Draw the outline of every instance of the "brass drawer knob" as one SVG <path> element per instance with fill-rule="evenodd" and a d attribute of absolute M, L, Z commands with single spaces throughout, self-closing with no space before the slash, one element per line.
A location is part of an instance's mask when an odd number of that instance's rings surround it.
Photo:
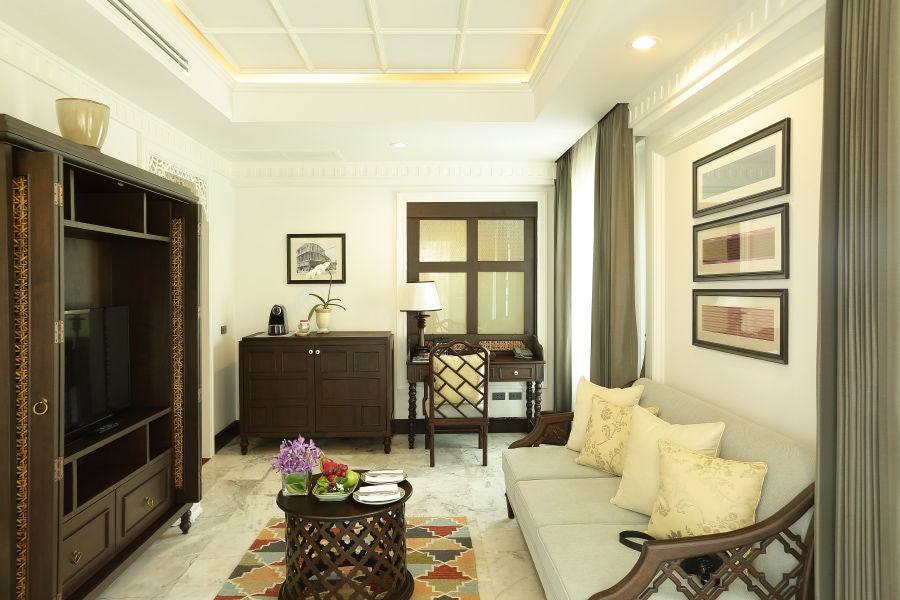
<path fill-rule="evenodd" d="M 77 565 L 81 560 L 83 557 L 83 553 L 80 551 L 76 550 L 72 552 L 71 557 L 71 562 L 73 565 Z"/>
<path fill-rule="evenodd" d="M 145 497 L 144 502 L 147 508 L 152 508 L 154 504 L 154 499 L 151 497 Z"/>
<path fill-rule="evenodd" d="M 518 376 L 519 375 L 519 371 L 518 370 L 514 370 L 513 374 L 514 376 Z"/>

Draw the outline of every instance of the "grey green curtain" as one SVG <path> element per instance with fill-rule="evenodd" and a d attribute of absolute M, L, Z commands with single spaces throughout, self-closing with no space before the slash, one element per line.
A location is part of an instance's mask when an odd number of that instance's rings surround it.
<path fill-rule="evenodd" d="M 822 194 L 820 225 L 820 312 L 818 386 L 818 466 L 816 501 L 816 598 L 883 600 L 898 597 L 891 582 L 899 560 L 890 547 L 890 514 L 897 499 L 890 499 L 887 457 L 891 399 L 888 393 L 887 335 L 887 258 L 888 252 L 887 139 L 890 0 L 829 0 L 826 8 Z"/>
<path fill-rule="evenodd" d="M 554 347 L 553 365 L 554 410 L 561 411 L 572 411 L 572 368 L 571 357 L 572 349 L 570 297 L 571 275 L 572 177 L 572 148 L 557 160 L 555 207 L 554 256 Z"/>
<path fill-rule="evenodd" d="M 591 348 L 591 381 L 607 387 L 621 387 L 637 377 L 638 348 L 635 302 L 634 265 L 634 225 L 633 136 L 628 124 L 627 104 L 617 104 L 599 123 L 596 161 L 594 229 L 594 261 Z"/>

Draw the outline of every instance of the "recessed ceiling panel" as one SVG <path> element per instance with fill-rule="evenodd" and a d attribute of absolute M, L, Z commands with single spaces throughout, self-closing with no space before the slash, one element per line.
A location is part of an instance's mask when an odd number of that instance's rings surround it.
<path fill-rule="evenodd" d="M 457 35 L 384 35 L 383 42 L 387 63 L 389 70 L 419 69 L 425 71 L 445 71 L 454 68 L 453 59 Z"/>
<path fill-rule="evenodd" d="M 527 71 L 542 36 L 534 35 L 467 35 L 460 67 L 463 70 L 492 70 L 505 71 L 518 70 Z"/>
<path fill-rule="evenodd" d="M 385 28 L 456 28 L 459 24 L 459 0 L 373 0 L 376 8 L 379 25 Z"/>
<path fill-rule="evenodd" d="M 229 34 L 216 36 L 219 43 L 237 63 L 237 67 L 242 70 L 255 70 L 288 69 L 292 70 L 305 69 L 304 63 L 286 34 L 253 34 L 235 35 Z"/>
<path fill-rule="evenodd" d="M 250 27 L 279 27 L 280 23 L 276 15 L 272 10 L 267 0 L 242 0 L 238 2 L 223 2 L 219 0 L 176 0 L 176 4 L 189 15 L 199 20 L 195 25 L 202 30 L 211 28 Z"/>
<path fill-rule="evenodd" d="M 348 70 L 371 71 L 379 69 L 379 65 L 372 36 L 368 35 L 326 35 L 300 35 L 303 46 L 311 60 L 311 67 L 314 71 L 329 70 Z"/>
<path fill-rule="evenodd" d="M 544 28 L 548 26 L 558 7 L 560 0 L 515 0 L 514 7 L 509 2 L 498 2 L 494 0 L 470 0 L 467 26 L 473 28 Z"/>
<path fill-rule="evenodd" d="M 306 28 L 313 27 L 344 28 L 348 27 L 355 28 L 363 27 L 368 28 L 369 23 L 364 0 L 273 0 L 279 3 L 289 20 L 289 26 L 294 27 Z"/>

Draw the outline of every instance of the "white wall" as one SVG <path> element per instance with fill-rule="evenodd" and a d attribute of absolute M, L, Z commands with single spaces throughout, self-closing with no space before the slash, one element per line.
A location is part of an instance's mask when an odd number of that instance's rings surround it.
<path fill-rule="evenodd" d="M 242 181 L 236 199 L 236 245 L 235 330 L 237 338 L 266 329 L 270 308 L 275 304 L 284 304 L 289 326 L 295 330 L 298 319 L 304 318 L 315 301 L 308 293 L 326 294 L 327 285 L 286 283 L 286 235 L 293 233 L 342 233 L 346 235 L 346 284 L 333 285 L 332 296 L 340 297 L 348 311 L 334 310 L 330 329 L 337 331 L 388 331 L 394 333 L 394 419 L 406 419 L 408 414 L 408 385 L 405 379 L 406 321 L 398 306 L 398 288 L 406 280 L 405 257 L 405 203 L 411 201 L 537 201 L 539 205 L 538 232 L 539 306 L 547 308 L 548 236 L 552 226 L 547 207 L 552 201 L 552 189 L 548 185 L 554 165 L 545 165 L 542 183 L 515 186 L 514 182 L 533 178 L 501 176 L 479 177 L 479 193 L 463 183 L 454 186 L 440 180 L 447 169 L 439 168 L 436 174 L 364 183 L 353 175 L 323 184 L 298 181 L 264 184 Z M 524 416 L 524 402 L 510 401 L 493 404 L 493 416 Z M 550 353 L 553 349 L 546 338 L 549 309 L 538 315 L 538 336 Z M 552 405 L 552 394 L 547 390 L 545 409 Z M 421 413 L 421 389 L 419 385 L 417 411 Z"/>
<path fill-rule="evenodd" d="M 821 160 L 822 84 L 819 80 L 739 121 L 663 158 L 665 197 L 665 262 L 662 268 L 662 287 L 654 300 L 662 303 L 662 317 L 665 324 L 661 365 L 653 365 L 653 377 L 660 373 L 666 382 L 804 441 L 814 442 L 816 426 L 817 311 L 818 293 L 818 234 Z M 789 194 L 697 219 L 692 217 L 692 162 L 780 120 L 791 117 L 791 190 Z M 692 281 L 693 249 L 693 225 L 785 202 L 789 205 L 789 242 L 790 278 L 784 279 L 736 280 L 697 283 Z M 692 345 L 692 289 L 767 289 L 788 288 L 788 361 L 787 365 L 721 352 Z"/>
<path fill-rule="evenodd" d="M 636 135 L 644 137 L 646 151 L 647 287 L 647 374 L 804 442 L 815 443 L 817 412 L 816 402 L 818 258 L 820 196 L 824 3 L 820 0 L 798 0 L 776 4 L 750 0 L 738 9 L 732 24 L 700 46 L 631 103 L 631 121 Z M 692 215 L 692 162 L 778 121 L 791 117 L 791 194 L 695 219 Z M 790 279 L 739 280 L 693 283 L 693 225 L 785 202 L 790 206 L 789 248 Z M 747 289 L 788 288 L 788 365 L 692 346 L 692 289 Z"/>

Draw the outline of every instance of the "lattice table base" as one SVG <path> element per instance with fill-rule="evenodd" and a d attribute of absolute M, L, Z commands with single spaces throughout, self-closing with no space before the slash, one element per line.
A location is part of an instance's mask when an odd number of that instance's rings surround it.
<path fill-rule="evenodd" d="M 413 593 L 413 579 L 406 567 L 405 504 L 400 502 L 372 515 L 343 519 L 312 519 L 286 513 L 286 579 L 278 596 L 283 600 L 317 599 L 368 600 L 408 599 Z"/>

